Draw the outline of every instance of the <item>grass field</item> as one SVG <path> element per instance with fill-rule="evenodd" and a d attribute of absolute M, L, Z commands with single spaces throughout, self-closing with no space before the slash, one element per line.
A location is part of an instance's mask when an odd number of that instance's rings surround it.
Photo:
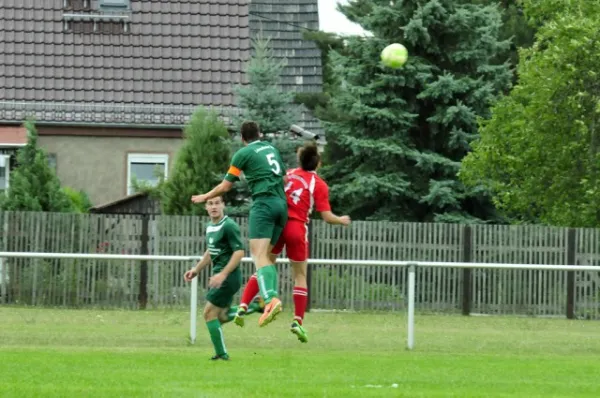
<path fill-rule="evenodd" d="M 243 330 L 230 323 L 224 327 L 226 342 L 232 361 L 211 362 L 212 348 L 203 322 L 198 324 L 198 341 L 192 346 L 188 345 L 189 314 L 184 311 L 113 311 L 0 308 L 0 397 L 361 397 L 600 397 L 600 322 L 547 319 L 417 315 L 415 351 L 405 351 L 406 331 L 404 315 L 393 314 L 309 313 L 306 323 L 311 341 L 302 346 L 288 330 L 289 312 L 265 329 L 258 328 L 255 317 Z"/>

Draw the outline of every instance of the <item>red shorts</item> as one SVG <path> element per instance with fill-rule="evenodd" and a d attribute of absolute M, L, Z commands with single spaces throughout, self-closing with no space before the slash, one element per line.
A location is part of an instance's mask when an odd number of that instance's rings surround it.
<path fill-rule="evenodd" d="M 287 256 L 290 260 L 300 262 L 308 260 L 308 229 L 306 223 L 292 219 L 287 222 L 279 239 L 271 252 L 278 255 L 282 252 L 285 246 Z"/>

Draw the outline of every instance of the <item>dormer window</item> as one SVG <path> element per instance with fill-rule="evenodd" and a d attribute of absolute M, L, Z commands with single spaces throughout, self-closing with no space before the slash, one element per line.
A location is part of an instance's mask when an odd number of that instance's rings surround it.
<path fill-rule="evenodd" d="M 116 12 L 129 11 L 130 9 L 130 0 L 99 0 L 99 10 L 102 11 Z"/>

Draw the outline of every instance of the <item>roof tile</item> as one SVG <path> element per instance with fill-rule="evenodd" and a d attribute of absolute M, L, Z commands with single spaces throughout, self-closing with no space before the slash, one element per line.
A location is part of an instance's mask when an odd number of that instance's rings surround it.
<path fill-rule="evenodd" d="M 241 32 L 237 29 L 247 17 L 248 9 L 246 2 L 237 0 L 188 0 L 154 1 L 133 0 L 129 32 L 124 32 L 120 22 L 66 21 L 70 30 L 65 31 L 65 13 L 89 14 L 97 11 L 77 11 L 78 4 L 73 8 L 63 9 L 63 0 L 4 0 L 0 10 L 0 39 L 3 44 L 0 60 L 3 75 L 0 81 L 0 102 L 28 99 L 44 102 L 79 101 L 99 105 L 117 100 L 142 106 L 158 105 L 167 106 L 228 105 L 232 102 L 225 98 L 223 103 L 215 103 L 214 99 L 222 99 L 217 91 L 227 93 L 234 81 L 224 81 L 221 73 L 230 68 L 226 59 L 247 60 L 250 52 L 249 36 L 239 37 Z M 210 84 L 194 84 L 193 81 L 206 81 Z M 221 40 L 220 35 L 232 35 Z"/>
<path fill-rule="evenodd" d="M 58 120 L 90 113 L 75 110 L 96 107 L 92 117 L 97 120 L 102 111 L 112 121 L 147 122 L 156 120 L 156 113 L 175 112 L 171 119 L 173 123 L 183 122 L 198 104 L 209 105 L 232 111 L 236 101 L 231 89 L 238 83 L 248 83 L 243 68 L 250 54 L 250 35 L 255 35 L 260 29 L 272 36 L 276 57 L 290 56 L 282 80 L 287 89 L 299 91 L 319 91 L 321 75 L 320 53 L 314 44 L 303 41 L 300 26 L 310 29 L 318 29 L 317 0 L 194 0 L 132 0 L 131 22 L 126 33 L 119 22 L 65 21 L 64 13 L 95 13 L 96 0 L 92 1 L 92 10 L 80 11 L 84 0 L 77 0 L 74 8 L 63 9 L 63 0 L 3 0 L 0 9 L 0 42 L 3 46 L 0 55 L 0 120 L 21 120 L 26 112 L 34 111 L 36 118 L 53 117 Z M 107 111 L 126 104 L 131 111 Z M 300 74 L 305 84 L 298 86 L 295 77 Z M 13 101 L 35 101 L 25 102 L 16 109 Z M 256 17 L 259 12 L 268 18 Z"/>

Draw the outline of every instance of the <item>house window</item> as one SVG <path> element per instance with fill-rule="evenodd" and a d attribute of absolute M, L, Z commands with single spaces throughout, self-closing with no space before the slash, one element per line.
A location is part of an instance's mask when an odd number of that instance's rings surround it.
<path fill-rule="evenodd" d="M 49 167 L 56 171 L 57 167 L 57 158 L 55 153 L 48 153 L 47 156 L 48 163 Z"/>
<path fill-rule="evenodd" d="M 135 194 L 132 182 L 134 178 L 140 183 L 149 184 L 153 186 L 156 186 L 159 180 L 157 173 L 163 173 L 166 179 L 168 171 L 168 154 L 153 154 L 131 153 L 128 156 L 128 166 L 127 179 L 128 183 L 127 188 L 127 195 Z"/>
<path fill-rule="evenodd" d="M 77 11 L 89 11 L 91 8 L 91 0 L 63 0 L 63 8 L 68 10 Z"/>
<path fill-rule="evenodd" d="M 128 11 L 130 8 L 130 0 L 99 0 L 99 9 L 102 11 Z"/>
<path fill-rule="evenodd" d="M 0 155 L 0 191 L 4 191 L 8 190 L 9 185 L 10 165 L 10 159 L 9 155 Z"/>

